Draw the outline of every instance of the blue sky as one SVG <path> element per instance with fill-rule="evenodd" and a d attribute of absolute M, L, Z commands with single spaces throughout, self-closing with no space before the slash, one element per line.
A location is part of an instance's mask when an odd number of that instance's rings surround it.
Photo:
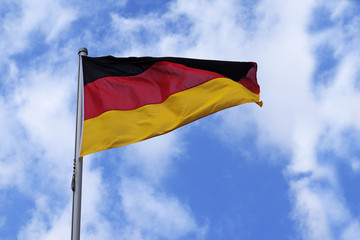
<path fill-rule="evenodd" d="M 222 111 L 159 137 L 135 144 L 90 155 L 84 158 L 82 217 L 81 239 L 114 239 L 137 240 L 168 239 L 212 239 L 345 240 L 360 239 L 360 47 L 360 2 L 353 0 L 326 1 L 320 0 L 292 1 L 278 0 L 241 1 L 231 0 L 116 1 L 6 0 L 0 2 L 0 72 L 0 240 L 15 239 L 25 240 L 70 239 L 72 195 L 70 187 L 73 163 L 78 59 L 77 52 L 80 47 L 87 47 L 91 56 L 174 56 L 258 62 L 258 82 L 264 106 L 260 108 L 255 104 L 247 104 Z"/>

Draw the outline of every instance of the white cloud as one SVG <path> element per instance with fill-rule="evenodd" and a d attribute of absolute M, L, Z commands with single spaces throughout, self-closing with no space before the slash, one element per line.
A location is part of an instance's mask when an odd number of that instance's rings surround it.
<path fill-rule="evenodd" d="M 32 219 L 27 223 L 26 227 L 21 230 L 18 236 L 18 239 L 48 239 L 43 237 L 47 235 L 51 235 L 51 231 L 47 232 L 48 229 L 52 227 L 53 220 L 59 218 L 59 212 L 51 208 L 51 201 L 48 197 L 44 195 L 36 196 L 36 209 L 33 210 Z M 60 239 L 64 237 L 64 232 L 54 238 L 56 239 Z M 57 228 L 61 226 L 58 224 Z"/>
<path fill-rule="evenodd" d="M 343 240 L 350 240 L 354 239 L 354 237 L 360 236 L 360 225 L 359 221 L 354 221 L 347 226 L 340 239 Z"/>
<path fill-rule="evenodd" d="M 16 141 L 16 136 L 12 130 L 16 129 L 8 115 L 11 114 L 11 109 L 7 105 L 1 97 L 0 99 L 0 109 L 3 109 L 0 112 L 0 123 L 3 128 L 2 133 L 0 137 L 0 157 L 1 155 L 0 162 L 0 184 L 1 188 L 5 186 L 9 186 L 16 185 L 17 182 L 21 182 L 22 176 L 22 169 L 21 162 L 17 161 L 13 161 L 10 157 L 13 153 Z"/>
<path fill-rule="evenodd" d="M 57 204 L 57 200 L 54 196 L 49 194 L 43 195 L 36 195 L 35 200 L 35 209 L 33 209 L 31 218 L 18 234 L 18 239 L 25 240 L 29 239 L 49 240 L 53 240 L 70 238 L 71 234 L 71 222 L 72 206 L 70 184 L 66 184 L 66 195 L 61 197 L 66 198 L 66 205 L 61 204 Z M 117 239 L 109 221 L 104 218 L 103 214 L 104 208 L 102 203 L 106 202 L 107 193 L 106 188 L 102 187 L 101 172 L 98 170 L 90 171 L 91 159 L 85 159 L 88 160 L 84 163 L 83 174 L 82 209 L 81 235 L 82 239 Z"/>
<path fill-rule="evenodd" d="M 285 174 L 290 183 L 289 191 L 293 201 L 293 216 L 304 239 L 350 239 L 360 235 L 358 216 L 353 216 L 343 199 L 334 162 L 320 161 L 317 155 L 319 148 L 324 150 L 324 145 L 346 160 L 355 173 L 359 171 L 359 161 L 350 156 L 344 149 L 339 137 L 344 128 L 351 127 L 360 130 L 359 89 L 354 87 L 359 71 L 359 65 L 358 34 L 359 18 L 354 18 L 346 26 L 336 25 L 316 35 L 310 35 L 307 31 L 310 15 L 314 6 L 320 1 L 261 1 L 250 11 L 236 1 L 215 0 L 211 1 L 191 1 L 179 0 L 171 3 L 166 14 L 154 13 L 127 19 L 113 12 L 111 26 L 101 41 L 96 40 L 96 32 L 87 29 L 85 38 L 93 48 L 128 46 L 127 50 L 117 50 L 129 55 L 174 55 L 257 61 L 259 65 L 258 77 L 262 90 L 263 108 L 249 106 L 220 115 L 223 129 L 230 143 L 250 133 L 242 126 L 252 121 L 259 132 L 258 147 L 276 146 L 288 154 L 290 159 Z M 73 150 L 74 109 L 70 107 L 74 100 L 76 73 L 76 58 L 71 51 L 77 40 L 69 40 L 60 53 L 48 52 L 23 66 L 9 59 L 10 55 L 31 49 L 31 41 L 40 36 L 42 43 L 49 44 L 54 42 L 70 29 L 72 21 L 81 16 L 81 12 L 61 1 L 49 2 L 37 0 L 12 3 L 21 10 L 6 14 L 0 26 L 3 33 L 0 50 L 5 55 L 1 62 L 8 66 L 7 79 L 1 78 L 9 87 L 0 97 L 0 188 L 16 186 L 34 200 L 35 204 L 31 218 L 19 234 L 19 239 L 63 239 L 70 236 L 71 195 L 69 185 L 71 174 Z M 124 227 L 110 222 L 105 217 L 105 209 L 100 207 L 111 190 L 103 186 L 104 181 L 101 170 L 91 168 L 91 157 L 84 164 L 83 226 L 82 239 L 116 239 L 120 235 L 125 239 L 154 239 L 161 237 L 172 239 L 190 236 L 200 239 L 205 238 L 207 231 L 206 226 L 199 226 L 187 205 L 161 189 L 161 184 L 175 168 L 177 159 L 186 155 L 184 138 L 176 132 L 128 147 L 123 155 L 126 169 L 132 168 L 141 173 L 139 179 L 131 179 L 121 171 L 119 200 L 115 199 L 113 204 L 120 207 L 124 214 Z M 339 59 L 339 67 L 330 84 L 314 89 L 312 76 L 315 63 L 313 50 L 327 41 Z M 334 22 L 350 9 L 345 0 L 338 4 L 326 5 Z M 0 226 L 7 223 L 1 217 Z M 333 233 L 334 228 L 339 229 L 339 233 Z M 318 139 L 326 135 L 323 142 Z M 170 31 L 168 25 L 174 25 Z"/>
<path fill-rule="evenodd" d="M 349 232 L 356 234 L 358 234 L 358 220 L 351 215 L 344 200 L 341 196 L 341 191 L 338 191 L 336 186 L 332 186 L 325 179 L 313 179 L 309 178 L 291 182 L 291 188 L 295 199 L 296 205 L 293 214 L 294 219 L 299 222 L 299 229 L 304 239 L 340 239 L 341 235 L 349 237 Z M 359 235 L 352 235 L 353 238 Z"/>
<path fill-rule="evenodd" d="M 302 235 L 306 239 L 331 239 L 335 236 L 331 229 L 335 226 L 345 232 L 344 225 L 356 222 L 342 199 L 342 194 L 338 191 L 339 183 L 334 163 L 321 161 L 318 157 L 319 138 L 330 129 L 330 133 L 334 134 L 331 139 L 338 137 L 342 130 L 349 126 L 359 127 L 359 112 L 356 108 L 359 104 L 358 90 L 354 87 L 358 67 L 357 52 L 354 53 L 356 38 L 346 41 L 357 31 L 355 27 L 359 20 L 354 18 L 344 29 L 341 25 L 336 25 L 324 32 L 312 35 L 308 31 L 313 9 L 317 5 L 321 6 L 324 2 L 310 1 L 303 1 L 301 5 L 294 1 L 262 1 L 252 9 L 252 14 L 235 1 L 194 1 L 179 0 L 171 3 L 169 12 L 163 15 L 151 14 L 134 18 L 126 18 L 113 15 L 114 29 L 119 31 L 120 35 L 131 35 L 131 46 L 126 55 L 152 53 L 169 55 L 174 54 L 185 56 L 219 58 L 257 61 L 259 66 L 258 78 L 261 85 L 264 108 L 257 110 L 248 109 L 243 111 L 225 114 L 223 127 L 229 141 L 240 138 L 249 133 L 237 124 L 255 119 L 260 134 L 259 139 L 260 147 L 275 146 L 287 153 L 290 158 L 285 174 L 291 182 L 290 194 L 295 196 L 293 200 L 293 214 Z M 315 88 L 313 76 L 316 64 L 313 50 L 326 41 L 330 42 L 340 62 L 340 67 L 331 84 L 320 88 Z M 331 19 L 340 18 L 349 7 L 347 3 L 324 4 L 331 12 Z M 183 18 L 186 27 L 170 32 L 165 25 Z M 143 45 L 141 40 L 132 36 L 138 32 L 152 37 L 149 45 Z M 341 149 L 342 143 L 338 141 L 339 147 L 331 146 L 335 150 Z M 250 114 L 243 117 L 244 111 Z"/>
<path fill-rule="evenodd" d="M 360 169 L 360 160 L 358 159 L 351 159 L 350 162 L 351 160 L 351 165 L 353 172 L 358 173 L 359 173 Z"/>
<path fill-rule="evenodd" d="M 21 23 L 19 31 L 22 33 L 30 32 L 34 30 L 41 30 L 45 35 L 46 41 L 48 42 L 58 37 L 59 33 L 72 22 L 75 18 L 75 11 L 70 8 L 64 7 L 62 1 L 51 1 L 51 2 L 40 0 L 24 0 L 20 3 L 21 15 Z"/>
<path fill-rule="evenodd" d="M 72 21 L 76 18 L 74 9 L 68 7 L 64 7 L 65 4 L 61 1 L 58 1 L 26 0 L 9 3 L 7 3 L 9 7 L 12 11 L 6 14 L 0 26 L 2 30 L 2 40 L 0 45 L 0 49 L 4 56 L 9 56 L 23 51 L 34 50 L 29 44 L 33 44 L 32 39 L 35 39 L 35 43 L 41 43 L 45 38 L 46 44 L 60 36 L 60 33 L 66 29 Z"/>
<path fill-rule="evenodd" d="M 311 50 L 313 46 L 309 43 L 312 38 L 306 31 L 307 20 L 292 22 L 293 16 L 304 13 L 292 13 L 279 8 L 279 26 L 284 32 L 274 39 L 267 39 L 267 44 L 274 44 L 269 50 L 265 52 L 265 56 L 284 59 L 280 65 L 282 69 L 276 70 L 272 69 L 264 74 L 264 78 L 271 79 L 272 86 L 262 85 L 264 104 L 263 110 L 259 113 L 261 126 L 260 130 L 268 134 L 267 139 L 278 142 L 290 148 L 293 154 L 288 170 L 290 174 L 296 177 L 303 173 L 310 174 L 311 178 L 295 180 L 291 183 L 291 193 L 295 195 L 294 202 L 294 210 L 295 218 L 305 239 L 337 239 L 332 230 L 334 226 L 338 227 L 339 222 L 350 222 L 357 221 L 348 212 L 348 207 L 342 200 L 342 194 L 336 190 L 339 184 L 335 170 L 335 163 L 318 158 L 317 149 L 320 137 L 329 130 L 334 134 L 331 139 L 340 138 L 341 130 L 350 126 L 359 126 L 353 120 L 358 118 L 359 111 L 355 110 L 359 98 L 354 86 L 355 75 L 357 67 L 353 65 L 353 53 L 341 52 L 349 56 L 340 60 L 339 72 L 335 75 L 333 84 L 320 90 L 320 97 L 314 94 L 318 90 L 312 84 L 312 61 Z M 275 86 L 283 86 L 284 82 L 286 87 L 279 90 L 274 92 Z M 274 99 L 267 99 L 266 92 L 274 94 Z M 286 52 L 282 51 L 274 46 L 286 46 Z M 339 29 L 335 28 L 331 35 L 339 34 Z M 320 184 L 317 189 L 313 189 L 312 185 L 316 185 L 320 182 L 325 185 Z M 269 66 L 273 68 L 274 64 L 264 64 L 259 66 Z M 288 98 L 282 99 L 278 96 L 284 96 L 283 91 Z M 333 150 L 340 150 L 342 143 L 338 142 L 340 146 Z M 293 33 L 293 38 L 289 37 L 288 33 Z M 340 44 L 338 52 L 343 50 Z M 277 139 L 282 135 L 284 139 Z M 310 5 L 307 11 L 311 11 Z M 282 12 L 287 12 L 284 16 Z M 293 45 L 293 49 L 288 49 Z"/>
<path fill-rule="evenodd" d="M 63 64 L 65 52 L 60 56 L 51 58 L 52 52 L 42 57 L 34 54 L 25 61 L 19 61 L 13 54 L 21 53 L 20 60 L 28 53 L 40 50 L 32 45 L 45 44 L 56 39 L 59 35 L 74 19 L 74 11 L 69 8 L 65 8 L 61 2 L 21 1 L 3 1 L 5 13 L 1 15 L 0 29 L 2 30 L 2 40 L 0 44 L 2 69 L 0 99 L 0 122 L 1 126 L 0 143 L 0 187 L 5 197 L 8 192 L 14 191 L 17 195 L 25 197 L 28 201 L 36 203 L 34 209 L 30 209 L 31 205 L 26 209 L 31 216 L 30 220 L 25 218 L 30 215 L 16 216 L 27 224 L 23 226 L 8 226 L 13 221 L 6 221 L 2 223 L 6 229 L 21 229 L 18 236 L 21 239 L 64 239 L 64 234 L 69 238 L 70 228 L 71 210 L 70 206 L 62 208 L 67 202 L 71 203 L 70 186 L 73 153 L 73 115 L 69 107 L 73 93 L 69 81 L 72 77 L 76 82 L 76 73 L 68 74 L 69 64 Z M 6 205 L 1 207 L 2 215 L 7 216 L 8 212 Z M 68 58 L 64 61 L 71 62 Z"/>
<path fill-rule="evenodd" d="M 122 174 L 125 176 L 127 171 L 132 172 L 131 169 L 135 169 L 140 172 L 140 175 L 147 180 L 157 184 L 172 173 L 174 165 L 174 160 L 178 159 L 185 151 L 185 144 L 181 138 L 176 131 L 168 134 L 157 137 L 147 141 L 142 142 L 129 146 L 125 149 L 124 156 L 125 164 Z"/>
<path fill-rule="evenodd" d="M 305 1 L 300 5 L 294 2 L 282 2 L 262 1 L 256 9 L 254 17 L 258 20 L 253 29 L 248 29 L 235 20 L 234 8 L 230 8 L 232 1 L 212 1 L 207 9 L 200 1 L 179 1 L 172 4 L 172 15 L 185 14 L 191 21 L 191 29 L 186 41 L 196 43 L 193 48 L 183 49 L 196 56 L 226 57 L 232 59 L 238 56 L 249 57 L 259 63 L 258 77 L 262 88 L 262 97 L 265 106 L 260 110 L 248 111 L 257 121 L 260 134 L 259 138 L 263 146 L 276 144 L 292 154 L 286 173 L 296 177 L 300 174 L 310 174 L 309 184 L 301 184 L 301 178 L 292 183 L 298 187 L 290 189 L 291 194 L 298 196 L 294 201 L 295 219 L 300 225 L 304 238 L 317 239 L 331 239 L 333 235 L 330 229 L 340 221 L 332 215 L 342 216 L 344 222 L 354 221 L 342 199 L 341 192 L 332 193 L 340 186 L 334 164 L 330 162 L 322 163 L 317 150 L 320 138 L 329 128 L 334 130 L 334 138 L 338 137 L 342 130 L 350 126 L 359 127 L 359 112 L 356 108 L 359 104 L 359 94 L 354 85 L 358 68 L 358 52 L 354 52 L 353 40 L 344 47 L 342 43 L 353 34 L 353 26 L 358 20 L 354 19 L 345 30 L 340 26 L 335 26 L 326 36 L 336 36 L 333 45 L 338 55 L 343 57 L 340 61 L 340 69 L 334 77 L 333 83 L 322 89 L 315 89 L 312 78 L 316 62 L 312 51 L 317 43 L 308 31 L 309 22 L 315 1 Z M 237 134 L 241 136 L 249 132 L 236 125 L 238 121 L 246 122 L 248 117 L 243 117 L 244 112 L 240 112 L 225 114 L 224 126 L 228 139 L 235 139 Z M 320 181 L 331 187 L 322 191 L 315 191 L 310 187 Z M 334 18 L 342 15 L 337 5 L 330 7 Z M 173 47 L 168 47 L 169 52 L 178 52 L 176 38 Z M 346 5 L 341 3 L 343 11 L 347 10 Z M 198 14 L 201 5 L 202 14 Z M 340 209 L 337 213 L 333 208 Z"/>
<path fill-rule="evenodd" d="M 143 181 L 139 180 L 123 179 L 120 190 L 120 194 L 122 198 L 123 209 L 127 220 L 130 223 L 126 230 L 126 234 L 125 239 L 156 239 L 160 238 L 171 239 L 178 239 L 186 236 L 190 234 L 194 236 L 192 239 L 203 239 L 206 232 L 206 227 L 199 227 L 194 220 L 189 208 L 185 206 L 174 197 L 169 196 Z"/>

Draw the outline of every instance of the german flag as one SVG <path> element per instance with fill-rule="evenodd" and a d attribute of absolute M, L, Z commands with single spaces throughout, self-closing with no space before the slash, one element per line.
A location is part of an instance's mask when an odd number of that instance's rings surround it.
<path fill-rule="evenodd" d="M 257 64 L 253 62 L 236 62 L 167 57 L 160 58 L 146 57 L 115 58 L 111 56 L 103 57 L 92 57 L 82 56 L 84 89 L 84 117 L 83 134 L 81 150 L 81 156 L 137 142 L 166 133 L 198 119 L 224 109 L 249 102 L 254 102 L 260 105 L 259 98 L 260 89 L 256 78 Z"/>

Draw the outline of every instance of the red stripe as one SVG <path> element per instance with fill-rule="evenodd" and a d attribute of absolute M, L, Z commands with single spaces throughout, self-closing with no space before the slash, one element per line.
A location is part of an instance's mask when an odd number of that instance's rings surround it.
<path fill-rule="evenodd" d="M 107 77 L 99 79 L 91 83 L 85 85 L 84 90 L 84 120 L 90 119 L 110 110 L 130 110 L 138 108 L 144 105 L 162 103 L 171 95 L 199 85 L 212 79 L 224 76 L 217 73 L 204 70 L 191 68 L 180 64 L 162 61 L 154 64 L 148 69 L 139 75 L 124 77 Z"/>

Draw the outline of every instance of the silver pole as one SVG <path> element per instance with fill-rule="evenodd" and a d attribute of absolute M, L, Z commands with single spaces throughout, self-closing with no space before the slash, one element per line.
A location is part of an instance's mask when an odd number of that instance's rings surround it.
<path fill-rule="evenodd" d="M 81 56 L 87 56 L 88 52 L 86 48 L 80 48 L 78 52 L 79 58 L 78 81 L 77 107 L 76 120 L 75 148 L 73 180 L 72 180 L 71 187 L 73 191 L 73 202 L 72 217 L 72 221 L 71 240 L 80 240 L 81 216 L 81 203 L 82 181 L 82 175 L 83 159 L 80 155 L 80 149 L 82 138 L 82 134 L 83 110 L 83 83 L 82 76 L 83 78 L 82 64 L 82 60 Z"/>

